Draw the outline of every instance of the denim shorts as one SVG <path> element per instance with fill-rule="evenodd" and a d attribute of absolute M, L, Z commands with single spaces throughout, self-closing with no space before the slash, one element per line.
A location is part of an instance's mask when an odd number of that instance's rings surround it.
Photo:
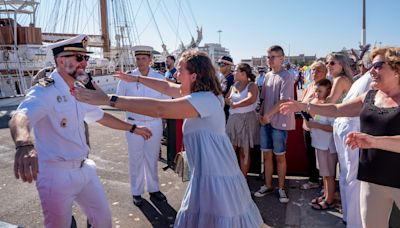
<path fill-rule="evenodd" d="M 288 133 L 286 130 L 281 130 L 273 128 L 271 124 L 267 124 L 260 127 L 260 143 L 261 151 L 265 152 L 272 151 L 276 154 L 279 155 L 283 155 L 286 151 L 286 145 Z"/>

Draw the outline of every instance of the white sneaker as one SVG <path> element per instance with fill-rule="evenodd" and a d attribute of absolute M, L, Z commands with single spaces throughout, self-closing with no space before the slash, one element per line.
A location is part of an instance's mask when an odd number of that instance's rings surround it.
<path fill-rule="evenodd" d="M 287 203 L 289 202 L 289 198 L 288 198 L 286 193 L 284 189 L 278 189 L 279 197 L 280 204 L 281 203 Z"/>
<path fill-rule="evenodd" d="M 267 185 L 262 185 L 264 186 L 261 186 L 259 190 L 256 192 L 254 194 L 255 197 L 262 197 L 273 192 L 274 191 L 273 188 L 269 188 L 265 186 Z"/>

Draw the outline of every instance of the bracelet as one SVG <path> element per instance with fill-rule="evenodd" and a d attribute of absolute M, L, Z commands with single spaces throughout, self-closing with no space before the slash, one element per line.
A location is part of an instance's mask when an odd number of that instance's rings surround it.
<path fill-rule="evenodd" d="M 26 147 L 34 147 L 34 145 L 32 144 L 24 144 L 26 145 L 22 145 L 16 146 L 16 148 L 14 149 L 18 150 L 19 148 Z"/>
<path fill-rule="evenodd" d="M 136 130 L 137 125 L 135 124 L 134 123 L 129 131 L 130 133 L 134 133 L 135 128 Z"/>

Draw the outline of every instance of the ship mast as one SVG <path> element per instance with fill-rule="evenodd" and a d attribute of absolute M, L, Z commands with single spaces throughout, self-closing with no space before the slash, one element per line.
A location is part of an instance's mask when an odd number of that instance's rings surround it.
<path fill-rule="evenodd" d="M 100 14 L 101 20 L 102 35 L 103 41 L 103 54 L 104 58 L 110 58 L 110 43 L 108 27 L 107 4 L 107 0 L 100 0 L 100 10 L 101 16 Z"/>

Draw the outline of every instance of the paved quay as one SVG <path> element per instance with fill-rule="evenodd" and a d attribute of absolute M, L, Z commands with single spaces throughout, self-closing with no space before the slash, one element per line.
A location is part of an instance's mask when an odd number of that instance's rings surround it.
<path fill-rule="evenodd" d="M 101 179 L 107 194 L 113 218 L 113 227 L 119 228 L 126 227 L 172 227 L 188 182 L 183 182 L 173 170 L 162 171 L 162 167 L 167 166 L 163 160 L 159 160 L 159 174 L 161 190 L 168 198 L 168 203 L 160 203 L 149 198 L 147 192 L 143 195 L 145 202 L 143 206 L 139 208 L 133 205 L 130 193 L 128 170 L 128 161 L 127 146 L 123 132 L 106 128 L 97 124 L 91 124 L 90 129 L 90 138 L 92 149 L 90 156 L 97 164 L 97 172 Z M 13 165 L 15 149 L 6 124 L 13 109 L 9 108 L 0 112 L 0 171 L 1 175 L 0 182 L 0 228 L 17 227 L 43 227 L 43 217 L 37 192 L 35 186 L 15 179 L 13 172 Z M 288 177 L 287 183 L 290 200 L 289 204 L 280 204 L 276 194 L 271 194 L 261 198 L 254 199 L 266 224 L 271 227 L 345 227 L 341 221 L 341 214 L 335 210 L 323 211 L 312 210 L 308 203 L 312 198 L 316 196 L 319 190 L 300 190 L 299 186 L 307 180 L 297 177 Z M 86 219 L 75 204 L 73 211 L 79 227 L 86 227 Z M 252 192 L 256 191 L 263 182 L 258 176 L 252 176 L 247 179 Z M 106 110 L 118 117 L 123 119 L 123 112 L 115 110 Z M 166 157 L 165 147 L 162 147 L 162 158 Z"/>

